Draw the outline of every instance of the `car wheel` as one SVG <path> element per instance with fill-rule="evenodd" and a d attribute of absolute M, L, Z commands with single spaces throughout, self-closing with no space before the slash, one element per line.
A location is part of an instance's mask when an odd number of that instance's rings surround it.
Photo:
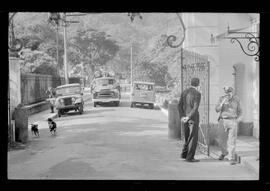
<path fill-rule="evenodd" d="M 115 104 L 115 106 L 119 106 L 120 102 L 118 101 L 116 101 Z"/>

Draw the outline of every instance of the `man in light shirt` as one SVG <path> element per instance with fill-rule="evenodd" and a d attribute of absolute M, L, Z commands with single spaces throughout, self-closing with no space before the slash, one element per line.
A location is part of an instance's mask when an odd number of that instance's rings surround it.
<path fill-rule="evenodd" d="M 220 97 L 218 104 L 216 106 L 216 112 L 220 112 L 219 119 L 218 118 L 219 124 L 219 145 L 221 150 L 221 154 L 219 158 L 219 160 L 223 160 L 227 154 L 231 165 L 237 164 L 236 163 L 235 154 L 236 144 L 237 134 L 237 130 L 238 124 L 242 118 L 242 111 L 239 98 L 235 95 L 234 96 L 234 91 L 232 87 L 226 86 L 225 85 L 224 90 L 225 95 Z"/>

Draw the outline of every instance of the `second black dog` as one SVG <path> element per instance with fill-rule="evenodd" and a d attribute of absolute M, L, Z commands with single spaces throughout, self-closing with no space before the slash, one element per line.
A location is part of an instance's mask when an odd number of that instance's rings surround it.
<path fill-rule="evenodd" d="M 50 131 L 52 135 L 56 135 L 56 131 L 57 127 L 56 123 L 50 118 L 48 118 L 48 123 Z"/>
<path fill-rule="evenodd" d="M 32 134 L 36 135 L 34 136 L 39 136 L 38 124 L 31 124 L 31 130 Z"/>

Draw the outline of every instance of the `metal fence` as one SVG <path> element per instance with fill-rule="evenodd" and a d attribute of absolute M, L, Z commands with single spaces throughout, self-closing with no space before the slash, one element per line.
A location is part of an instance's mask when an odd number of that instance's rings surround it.
<path fill-rule="evenodd" d="M 24 103 L 22 104 L 27 105 L 43 101 L 47 99 L 46 90 L 49 88 L 47 87 L 52 87 L 52 77 L 51 75 L 31 74 L 22 74 L 21 77 L 21 103 Z"/>
<path fill-rule="evenodd" d="M 182 78 L 182 88 L 184 89 L 190 86 L 190 82 L 193 77 L 196 77 L 200 79 L 201 102 L 199 107 L 200 119 L 199 132 L 198 143 L 201 150 L 209 155 L 209 103 L 210 81 L 210 67 L 207 56 L 204 56 L 197 53 L 185 50 L 184 50 L 182 56 L 183 54 L 182 72 L 181 70 Z"/>
<path fill-rule="evenodd" d="M 34 74 L 29 74 L 31 73 L 27 74 L 22 74 L 21 77 L 21 103 L 25 105 L 27 105 L 39 102 L 44 101 L 48 98 L 46 92 L 46 90 L 50 87 L 55 88 L 58 86 L 65 84 L 65 78 L 61 77 L 54 77 L 50 75 Z M 81 82 L 80 78 L 74 77 L 70 77 L 69 79 L 69 83 L 81 83 Z"/>

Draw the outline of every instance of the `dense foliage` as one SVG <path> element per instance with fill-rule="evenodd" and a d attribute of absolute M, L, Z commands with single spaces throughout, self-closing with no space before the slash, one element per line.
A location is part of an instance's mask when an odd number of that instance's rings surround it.
<path fill-rule="evenodd" d="M 156 13 L 143 14 L 143 19 L 131 22 L 125 13 L 106 13 L 102 14 L 90 14 L 86 16 L 75 18 L 81 22 L 67 27 L 67 42 L 68 48 L 67 52 L 68 58 L 69 76 L 78 76 L 82 75 L 90 77 L 94 71 L 100 68 L 112 70 L 118 75 L 124 78 L 130 79 L 131 63 L 131 45 L 132 47 L 133 75 L 135 81 L 137 79 L 154 82 L 159 85 L 164 86 L 171 84 L 173 81 L 177 81 L 179 60 L 179 50 L 168 47 L 166 42 L 167 34 L 166 30 L 177 27 L 175 24 L 168 28 L 168 23 L 177 19 L 173 14 Z M 60 25 L 57 32 L 56 27 L 47 22 L 48 17 L 46 13 L 18 13 L 15 17 L 15 28 L 16 36 L 23 39 L 25 47 L 22 51 L 22 72 L 26 72 L 39 73 L 64 76 L 63 57 L 64 53 L 63 32 L 63 27 Z M 58 49 L 58 58 L 57 55 L 57 47 Z"/>

